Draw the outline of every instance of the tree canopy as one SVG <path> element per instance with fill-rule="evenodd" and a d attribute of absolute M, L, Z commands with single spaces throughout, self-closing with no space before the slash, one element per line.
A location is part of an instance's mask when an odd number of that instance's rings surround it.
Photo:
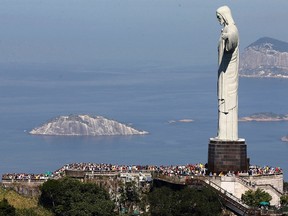
<path fill-rule="evenodd" d="M 256 191 L 250 190 L 246 191 L 243 195 L 242 193 L 241 199 L 244 203 L 252 207 L 256 207 L 260 205 L 260 202 L 270 202 L 272 199 L 271 195 L 263 190 L 262 190 L 258 188 Z"/>
<path fill-rule="evenodd" d="M 288 192 L 288 182 L 284 182 L 284 187 L 283 185 L 284 192 Z"/>
<path fill-rule="evenodd" d="M 49 180 L 42 185 L 41 190 L 41 195 L 39 199 L 39 203 L 45 207 L 52 210 L 56 215 L 61 215 L 74 216 L 78 215 L 89 216 L 93 215 L 102 216 L 111 216 L 115 215 L 114 211 L 115 205 L 110 199 L 108 192 L 103 188 L 91 183 L 81 183 L 80 181 L 68 178 L 65 178 L 60 180 Z"/>
<path fill-rule="evenodd" d="M 192 188 L 187 187 L 181 190 L 173 190 L 169 188 L 165 187 L 161 187 L 153 190 L 149 195 L 150 210 L 151 216 L 188 216 L 193 215 L 210 216 L 220 215 L 221 211 L 221 204 L 218 199 L 216 194 L 207 188 L 203 188 L 199 190 Z"/>
<path fill-rule="evenodd" d="M 9 204 L 7 199 L 4 198 L 1 202 L 0 200 L 0 216 L 15 216 L 16 214 L 16 210 L 13 206 Z"/>
<path fill-rule="evenodd" d="M 285 194 L 280 197 L 280 201 L 281 205 L 286 206 L 288 206 L 288 194 Z"/>

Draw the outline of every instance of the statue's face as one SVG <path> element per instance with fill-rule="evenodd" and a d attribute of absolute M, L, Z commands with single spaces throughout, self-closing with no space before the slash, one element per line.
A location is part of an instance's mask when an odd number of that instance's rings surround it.
<path fill-rule="evenodd" d="M 217 13 L 216 14 L 217 18 L 220 24 L 220 25 L 224 25 L 224 20 L 221 14 Z"/>

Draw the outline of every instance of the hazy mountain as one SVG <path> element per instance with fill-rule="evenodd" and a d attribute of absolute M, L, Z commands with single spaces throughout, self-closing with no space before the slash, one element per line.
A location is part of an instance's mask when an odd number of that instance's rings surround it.
<path fill-rule="evenodd" d="M 240 75 L 250 77 L 271 77 L 284 78 L 288 78 L 288 43 L 286 42 L 267 37 L 263 37 L 254 42 L 247 47 L 245 49 L 240 58 Z"/>
<path fill-rule="evenodd" d="M 140 131 L 126 125 L 113 120 L 110 120 L 100 116 L 93 117 L 88 115 L 71 115 L 67 116 L 61 116 L 51 120 L 47 122 L 41 126 L 33 129 L 28 133 L 35 135 L 54 135 L 77 136 L 90 136 L 111 135 L 138 135 L 147 134 L 147 131 Z"/>

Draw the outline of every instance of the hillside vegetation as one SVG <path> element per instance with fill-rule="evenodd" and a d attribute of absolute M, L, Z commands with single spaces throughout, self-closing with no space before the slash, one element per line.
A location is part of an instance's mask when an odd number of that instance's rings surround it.
<path fill-rule="evenodd" d="M 54 216 L 52 215 L 54 214 L 49 211 L 38 205 L 38 199 L 36 198 L 31 198 L 25 197 L 20 195 L 14 191 L 9 189 L 5 189 L 2 187 L 0 187 L 0 201 L 4 200 L 2 199 L 7 199 L 9 204 L 16 208 L 16 215 L 23 216 L 29 215 L 30 216 Z"/>

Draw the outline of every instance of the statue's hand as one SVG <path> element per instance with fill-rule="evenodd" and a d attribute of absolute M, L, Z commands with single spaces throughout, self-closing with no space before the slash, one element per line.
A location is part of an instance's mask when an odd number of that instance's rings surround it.
<path fill-rule="evenodd" d="M 223 31 L 221 35 L 222 39 L 226 40 L 228 37 L 228 33 L 223 33 Z"/>

